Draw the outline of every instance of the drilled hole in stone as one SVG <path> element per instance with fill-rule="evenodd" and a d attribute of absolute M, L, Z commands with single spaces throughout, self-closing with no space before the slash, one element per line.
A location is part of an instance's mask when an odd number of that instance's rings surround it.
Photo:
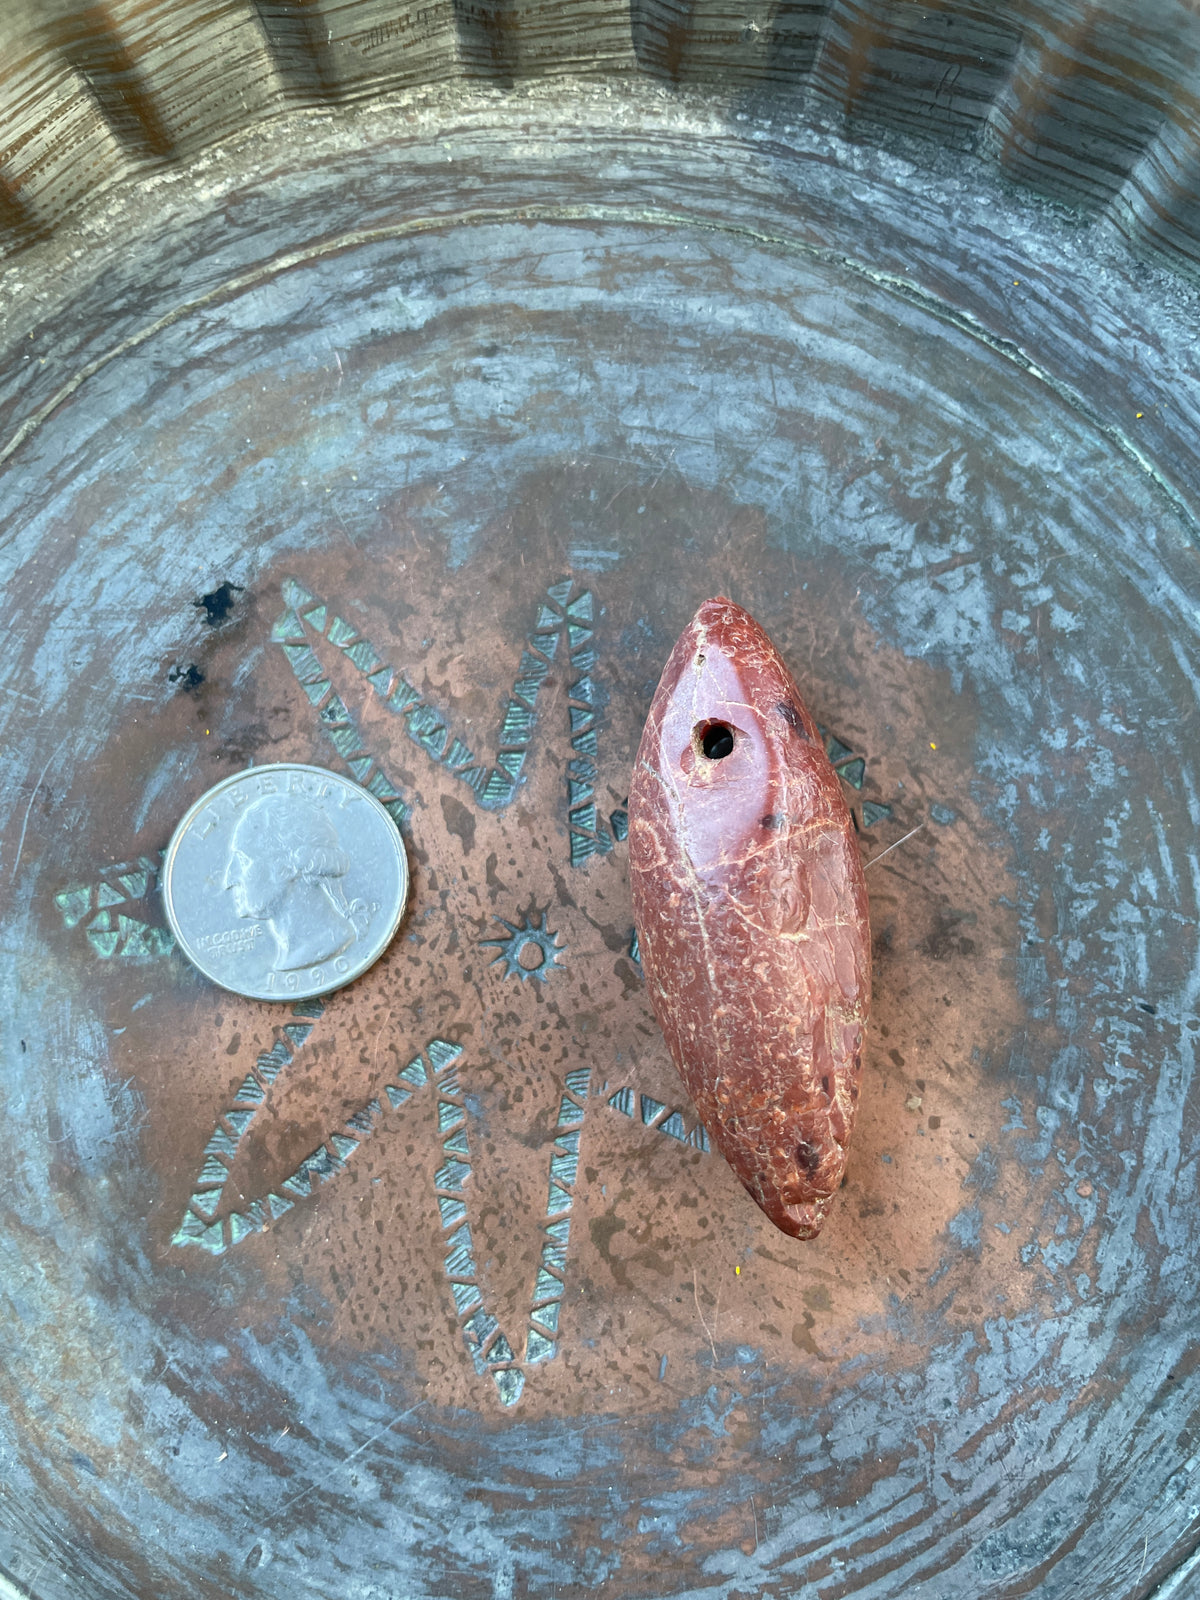
<path fill-rule="evenodd" d="M 699 724 L 695 732 L 704 756 L 710 760 L 722 760 L 732 752 L 734 745 L 734 730 L 727 724 L 717 721 Z"/>

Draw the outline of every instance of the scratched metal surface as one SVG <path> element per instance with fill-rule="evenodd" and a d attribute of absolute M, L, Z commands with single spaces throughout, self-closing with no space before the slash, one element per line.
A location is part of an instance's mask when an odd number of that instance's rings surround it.
<path fill-rule="evenodd" d="M 15 1592 L 41 1597 L 662 1595 L 834 1597 L 1185 1594 L 1200 1517 L 1196 1415 L 1197 576 L 1190 290 L 1129 260 L 1120 243 L 998 187 L 982 163 L 912 159 L 626 87 L 451 101 L 277 125 L 153 198 L 116 196 L 81 266 L 5 363 L 3 726 L 4 1060 L 0 1561 Z M 775 1235 L 705 1144 L 656 1033 L 633 955 L 621 816 L 630 762 L 659 667 L 696 602 L 722 589 L 756 612 L 790 661 L 839 762 L 868 860 L 921 828 L 868 870 L 877 960 L 874 1023 L 848 1187 L 818 1244 Z M 249 761 L 308 760 L 360 775 L 392 805 L 414 863 L 411 910 L 393 952 L 351 989 L 296 1012 L 215 992 L 173 952 L 155 892 L 158 854 L 191 799 Z"/>

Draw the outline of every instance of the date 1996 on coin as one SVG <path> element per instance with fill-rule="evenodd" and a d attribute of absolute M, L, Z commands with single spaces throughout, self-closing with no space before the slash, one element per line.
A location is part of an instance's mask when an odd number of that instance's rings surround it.
<path fill-rule="evenodd" d="M 166 853 L 163 880 L 166 913 L 181 950 L 202 973 L 224 988 L 250 998 L 295 1000 L 324 994 L 354 980 L 380 957 L 398 928 L 407 901 L 409 874 L 404 844 L 392 818 L 370 793 L 335 773 L 298 763 L 253 767 L 214 786 L 190 807 L 177 828 Z"/>

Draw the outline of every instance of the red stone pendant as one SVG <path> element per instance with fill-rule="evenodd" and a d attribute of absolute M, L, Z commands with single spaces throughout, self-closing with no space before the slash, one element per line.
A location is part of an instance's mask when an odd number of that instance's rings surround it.
<path fill-rule="evenodd" d="M 629 848 L 635 922 L 652 1005 L 682 1077 L 707 1130 L 756 1202 L 779 1229 L 797 1238 L 815 1239 L 842 1178 L 857 1101 L 870 985 L 870 945 L 865 881 L 850 814 L 816 728 L 780 655 L 755 620 L 730 600 L 718 597 L 702 605 L 668 659 L 642 735 L 629 797 Z"/>

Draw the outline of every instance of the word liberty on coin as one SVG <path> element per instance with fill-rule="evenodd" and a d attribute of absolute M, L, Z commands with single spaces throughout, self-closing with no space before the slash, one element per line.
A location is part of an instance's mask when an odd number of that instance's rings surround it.
<path fill-rule="evenodd" d="M 396 933 L 408 895 L 409 875 L 405 846 L 391 817 L 375 797 L 351 781 L 323 769 L 299 764 L 274 764 L 248 769 L 211 788 L 185 813 L 166 852 L 162 879 L 166 914 L 182 951 L 200 971 L 224 988 L 250 998 L 295 1000 L 324 994 L 355 979 L 378 959 Z"/>

